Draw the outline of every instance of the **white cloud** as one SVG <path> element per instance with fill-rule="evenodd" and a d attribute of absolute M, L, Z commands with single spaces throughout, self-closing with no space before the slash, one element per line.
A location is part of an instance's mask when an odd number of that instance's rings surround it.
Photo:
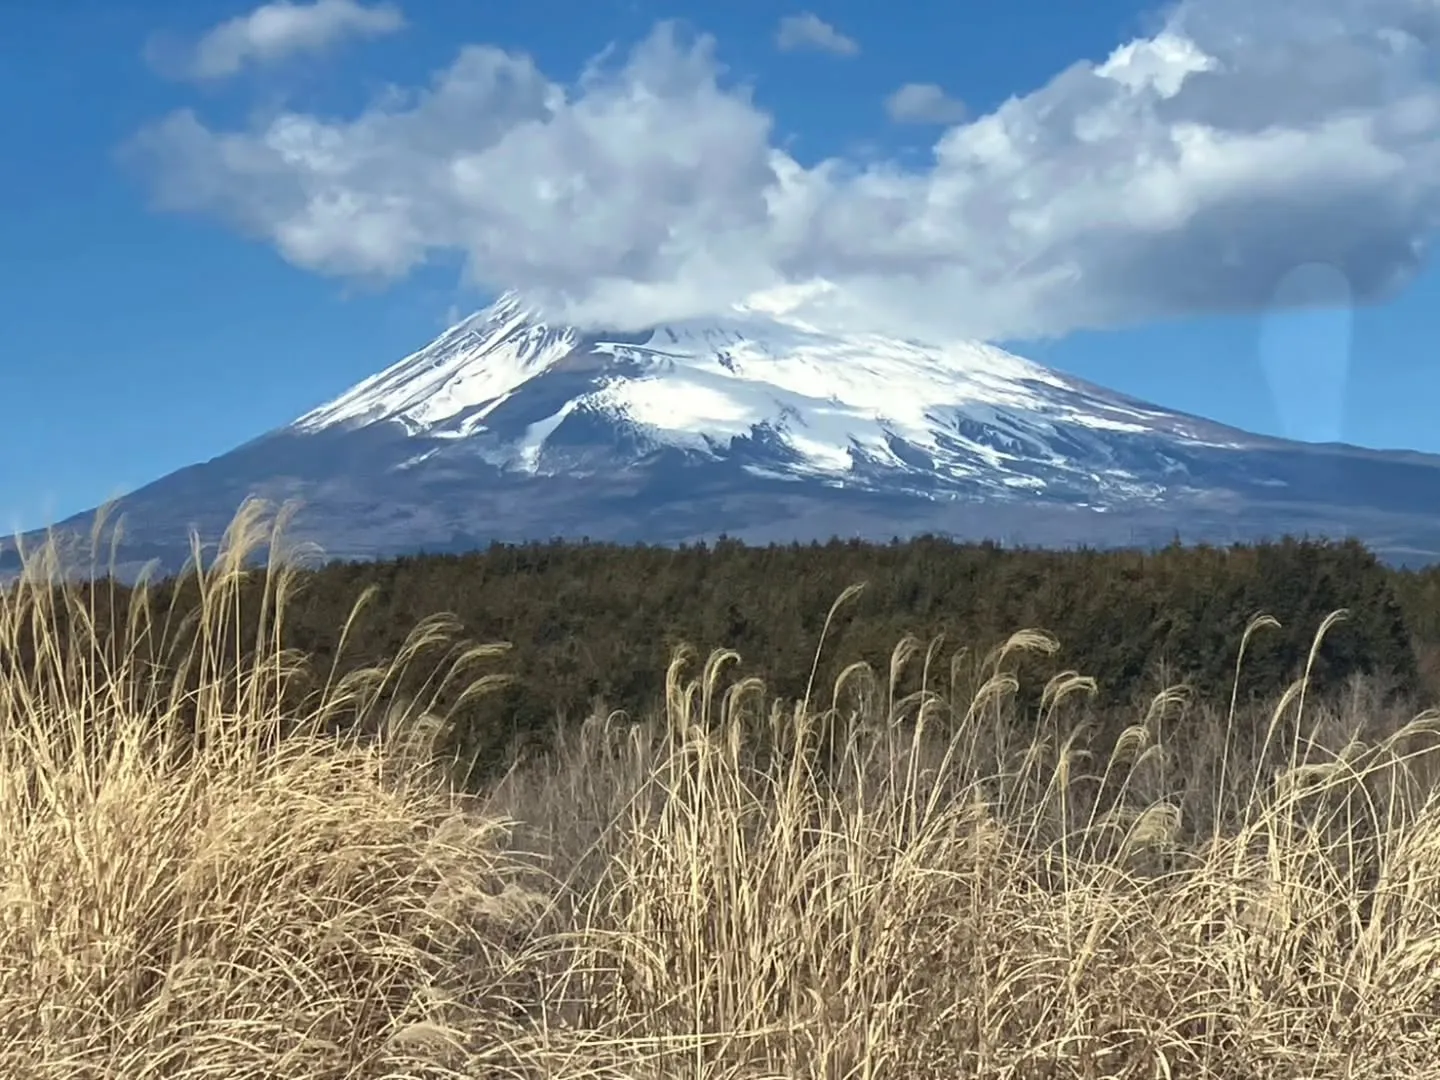
<path fill-rule="evenodd" d="M 177 73 L 196 79 L 211 80 L 236 75 L 245 65 L 271 63 L 299 53 L 320 51 L 347 36 L 372 37 L 396 32 L 405 25 L 400 10 L 387 2 L 369 6 L 350 0 L 319 0 L 309 5 L 277 0 L 216 26 L 192 46 L 179 64 L 161 62 L 162 66 L 178 68 Z"/>
<path fill-rule="evenodd" d="M 1033 92 L 941 134 L 926 165 L 834 160 L 803 164 L 780 148 L 769 119 L 742 88 L 725 84 L 708 39 L 686 42 L 664 25 L 620 63 L 594 64 L 571 86 L 552 81 L 525 56 L 470 46 L 426 88 L 391 94 L 349 120 L 284 111 L 237 130 L 215 130 L 184 110 L 143 132 L 130 149 L 164 209 L 212 214 L 273 245 L 292 263 L 328 274 L 397 278 L 434 256 L 462 253 L 474 281 L 489 288 L 517 287 L 552 304 L 559 316 L 622 325 L 716 311 L 759 290 L 798 285 L 802 313 L 843 324 L 901 330 L 914 336 L 1028 337 L 1197 313 L 1265 308 L 1285 274 L 1308 263 L 1335 266 L 1359 303 L 1388 294 L 1420 266 L 1440 214 L 1440 11 L 1430 0 L 1187 0 L 1154 38 L 1124 45 L 1102 64 L 1076 63 Z"/>
<path fill-rule="evenodd" d="M 938 85 L 931 83 L 908 83 L 901 86 L 886 99 L 886 110 L 891 119 L 900 123 L 937 124 L 954 124 L 964 119 L 967 111 L 963 102 L 951 97 Z"/>
<path fill-rule="evenodd" d="M 859 53 L 859 44 L 811 12 L 805 12 L 798 15 L 785 16 L 780 21 L 776 36 L 776 46 L 783 51 L 792 51 L 808 49 L 830 53 L 839 56 L 853 56 Z"/>

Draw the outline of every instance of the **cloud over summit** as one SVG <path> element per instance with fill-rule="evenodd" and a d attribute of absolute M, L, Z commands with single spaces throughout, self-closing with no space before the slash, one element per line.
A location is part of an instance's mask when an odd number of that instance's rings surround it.
<path fill-rule="evenodd" d="M 924 166 L 827 160 L 805 165 L 781 148 L 769 116 L 722 74 L 713 41 L 661 25 L 618 63 L 596 64 L 567 84 L 540 71 L 528 57 L 489 46 L 468 46 L 425 88 L 391 96 L 346 119 L 283 111 L 236 130 L 215 130 L 188 109 L 174 113 L 137 135 L 127 154 L 149 179 L 158 207 L 215 216 L 277 248 L 290 262 L 325 274 L 396 279 L 437 254 L 460 252 L 479 285 L 526 290 L 576 320 L 628 325 L 715 311 L 756 292 L 800 285 L 801 315 L 923 336 L 1029 337 L 1173 316 L 1263 307 L 1284 275 L 1307 262 L 1336 266 L 1361 302 L 1402 285 L 1422 262 L 1440 212 L 1440 9 L 1425 0 L 1189 0 L 1173 10 L 1158 35 L 1123 45 L 1102 63 L 1077 62 L 1031 93 L 942 132 Z"/>

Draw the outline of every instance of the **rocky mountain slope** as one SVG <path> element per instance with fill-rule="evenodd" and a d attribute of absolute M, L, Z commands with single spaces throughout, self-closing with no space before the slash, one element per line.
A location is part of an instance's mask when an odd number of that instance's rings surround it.
<path fill-rule="evenodd" d="M 214 540 L 247 494 L 303 503 L 291 535 L 315 541 L 334 557 L 373 557 L 556 536 L 666 543 L 728 535 L 756 541 L 862 536 L 876 540 L 926 531 L 1039 545 L 1156 543 L 1171 539 L 1226 541 L 1294 533 L 1359 536 L 1394 561 L 1428 561 L 1440 552 L 1440 456 L 1292 442 L 1256 435 L 1131 399 L 979 343 L 935 345 L 871 335 L 837 335 L 763 311 L 738 309 L 725 319 L 670 325 L 635 334 L 586 333 L 537 320 L 515 296 L 505 296 L 410 356 L 301 418 L 215 459 L 166 476 L 122 499 L 128 566 L 154 557 L 168 569 L 184 559 L 189 527 Z M 89 512 L 60 523 L 64 530 L 89 529 Z"/>

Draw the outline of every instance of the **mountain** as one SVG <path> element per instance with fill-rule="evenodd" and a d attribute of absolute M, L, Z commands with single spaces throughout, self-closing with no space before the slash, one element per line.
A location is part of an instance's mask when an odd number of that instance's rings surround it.
<path fill-rule="evenodd" d="M 316 542 L 333 558 L 365 558 L 554 537 L 669 543 L 727 535 L 753 541 L 859 536 L 879 540 L 925 532 L 1047 546 L 1156 544 L 1174 538 L 1225 542 L 1293 534 L 1359 537 L 1393 562 L 1427 562 L 1440 557 L 1440 456 L 1301 443 L 1261 436 L 1141 402 L 978 343 L 936 345 L 874 335 L 836 334 L 761 310 L 738 308 L 724 319 L 677 323 L 638 333 L 583 332 L 539 320 L 511 294 L 331 402 L 220 457 L 167 475 L 119 501 L 126 520 L 122 565 L 158 559 L 167 570 L 184 561 L 188 529 L 218 539 L 246 494 L 302 501 L 291 536 Z M 60 531 L 89 531 L 93 510 L 60 523 Z"/>

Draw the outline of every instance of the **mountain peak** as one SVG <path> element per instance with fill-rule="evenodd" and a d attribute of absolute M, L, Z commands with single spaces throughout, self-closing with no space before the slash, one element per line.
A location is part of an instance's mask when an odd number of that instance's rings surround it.
<path fill-rule="evenodd" d="M 433 455 L 436 441 L 465 443 L 463 453 L 524 475 L 603 468 L 622 471 L 663 448 L 707 460 L 745 460 L 751 472 L 843 483 L 993 491 L 1003 497 L 1020 490 L 1047 491 L 1062 478 L 1096 492 L 1134 495 L 1155 487 L 1137 477 L 1113 446 L 1116 437 L 1147 435 L 1205 445 L 1232 445 L 1240 433 L 1103 391 L 984 343 L 963 342 L 940 346 L 870 334 L 831 334 L 767 306 L 738 307 L 723 317 L 681 320 L 634 334 L 588 331 L 541 321 L 517 293 L 507 293 L 405 359 L 296 421 L 291 430 L 304 433 L 381 424 L 398 425 L 417 440 L 415 455 Z"/>
<path fill-rule="evenodd" d="M 338 426 L 349 427 L 389 421 L 400 423 L 414 434 L 434 427 L 476 406 L 498 400 L 570 352 L 580 339 L 577 331 L 567 326 L 553 327 L 535 319 L 535 311 L 516 294 L 508 291 L 487 307 L 458 322 L 425 347 L 296 420 L 291 427 L 306 433 Z"/>
<path fill-rule="evenodd" d="M 840 333 L 798 320 L 794 303 L 748 304 L 718 317 L 675 321 L 634 334 L 584 329 L 547 321 L 517 293 L 506 293 L 397 363 L 292 423 L 209 462 L 166 476 L 122 500 L 134 549 L 184 553 L 189 526 L 221 530 L 245 495 L 301 500 L 306 537 L 341 558 L 565 535 L 667 543 L 725 533 L 754 540 L 863 535 L 884 539 L 921 530 L 1034 541 L 1134 543 L 1138 530 L 1167 541 L 1182 524 L 1194 538 L 1235 539 L 1243 534 L 1331 530 L 1341 510 L 1391 549 L 1439 547 L 1432 509 L 1440 503 L 1440 458 L 1293 443 L 1247 433 L 1129 398 L 980 342 L 927 343 L 874 334 Z"/>
<path fill-rule="evenodd" d="M 529 324 L 545 323 L 540 307 L 528 301 L 519 291 L 508 290 L 498 295 L 490 305 L 475 311 L 455 324 L 447 333 L 464 328 L 474 329 L 479 326 L 513 322 L 517 320 Z"/>

